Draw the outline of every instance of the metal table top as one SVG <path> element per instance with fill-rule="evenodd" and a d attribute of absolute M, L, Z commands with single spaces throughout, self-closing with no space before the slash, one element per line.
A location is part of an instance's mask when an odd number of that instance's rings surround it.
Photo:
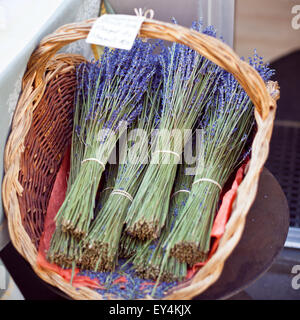
<path fill-rule="evenodd" d="M 287 236 L 289 225 L 289 210 L 287 200 L 279 184 L 270 171 L 264 168 L 261 175 L 256 198 L 248 214 L 244 231 L 242 236 L 238 244 L 225 263 L 221 276 L 217 281 L 204 292 L 194 299 L 226 299 L 240 292 L 260 277 L 270 268 L 276 257 L 283 248 Z"/>

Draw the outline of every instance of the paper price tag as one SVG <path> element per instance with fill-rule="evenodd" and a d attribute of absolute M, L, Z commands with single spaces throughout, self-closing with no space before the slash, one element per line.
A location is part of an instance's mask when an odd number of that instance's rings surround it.
<path fill-rule="evenodd" d="M 140 29 L 142 23 L 145 19 L 145 17 L 141 16 L 126 15 L 116 14 L 105 14 L 97 19 L 91 29 L 86 40 L 87 43 L 90 43 L 104 46 L 128 50 L 132 48 L 135 39 Z"/>

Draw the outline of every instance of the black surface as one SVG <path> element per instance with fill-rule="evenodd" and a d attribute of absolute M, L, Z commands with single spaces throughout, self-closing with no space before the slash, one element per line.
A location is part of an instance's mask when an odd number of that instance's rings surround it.
<path fill-rule="evenodd" d="M 286 239 L 289 225 L 289 212 L 286 198 L 280 186 L 272 174 L 265 168 L 261 175 L 256 199 L 247 216 L 246 225 L 243 234 L 239 243 L 225 263 L 222 273 L 219 279 L 203 293 L 196 299 L 224 299 L 228 298 L 244 289 L 268 270 L 283 247 Z"/>
<path fill-rule="evenodd" d="M 271 265 L 275 258 L 282 248 L 284 244 L 289 224 L 289 216 L 287 202 L 285 197 L 278 183 L 272 174 L 265 168 L 261 174 L 257 198 L 248 215 L 244 232 L 238 245 L 226 262 L 222 273 L 218 281 L 196 299 L 214 299 L 227 298 L 239 292 L 265 272 Z M 0 256 L 25 298 L 29 300 L 63 300 L 65 295 L 55 288 L 47 284 L 35 275 L 29 264 L 20 256 L 10 243 L 0 254 Z"/>
<path fill-rule="evenodd" d="M 268 168 L 274 175 L 283 189 L 288 201 L 290 210 L 290 227 L 300 227 L 300 121 L 299 123 L 299 127 L 293 127 L 290 125 L 275 125 L 270 146 L 269 159 L 266 165 Z"/>
<path fill-rule="evenodd" d="M 41 279 L 37 276 L 30 265 L 16 250 L 10 242 L 0 253 L 0 257 L 2 261 L 8 270 L 10 274 L 26 300 L 65 300 L 62 296 L 58 294 L 59 290 L 47 284 Z"/>
<path fill-rule="evenodd" d="M 277 104 L 277 109 L 274 129 L 270 145 L 270 151 L 266 166 L 274 175 L 280 184 L 287 197 L 290 209 L 290 226 L 300 228 L 300 89 L 299 85 L 300 65 L 300 49 L 287 55 L 271 63 L 271 68 L 275 69 L 274 80 L 278 81 L 280 88 L 280 98 Z M 287 123 L 282 123 L 283 120 Z"/>

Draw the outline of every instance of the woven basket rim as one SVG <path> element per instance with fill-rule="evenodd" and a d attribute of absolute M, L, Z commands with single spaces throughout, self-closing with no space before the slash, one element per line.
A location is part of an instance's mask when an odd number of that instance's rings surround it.
<path fill-rule="evenodd" d="M 218 65 L 233 74 L 249 95 L 255 106 L 255 117 L 257 124 L 257 131 L 252 146 L 252 155 L 247 172 L 238 189 L 232 212 L 224 233 L 217 250 L 204 267 L 202 267 L 190 281 L 190 285 L 173 290 L 165 299 L 189 299 L 201 293 L 217 280 L 221 273 L 225 261 L 237 244 L 243 231 L 247 214 L 255 198 L 260 173 L 267 158 L 276 110 L 276 103 L 279 93 L 277 82 L 269 82 L 267 86 L 255 70 L 247 63 L 239 59 L 233 50 L 219 40 L 180 26 L 152 20 L 146 19 L 142 25 L 140 32 L 140 36 L 148 38 L 160 38 L 164 40 L 175 41 L 187 45 Z M 28 63 L 27 70 L 23 78 L 22 93 L 18 102 L 13 119 L 11 132 L 5 148 L 4 159 L 4 175 L 2 191 L 3 204 L 8 220 L 9 231 L 13 244 L 18 251 L 30 264 L 40 278 L 63 291 L 73 298 L 78 299 L 99 299 L 103 297 L 93 290 L 83 287 L 76 289 L 63 280 L 61 276 L 53 272 L 41 269 L 36 262 L 37 252 L 22 224 L 18 204 L 18 195 L 22 194 L 22 187 L 18 180 L 20 158 L 24 148 L 24 140 L 31 125 L 32 115 L 45 90 L 46 85 L 50 78 L 59 72 L 74 68 L 72 59 L 75 55 L 54 55 L 63 46 L 72 42 L 86 37 L 95 19 L 92 19 L 78 23 L 65 25 L 41 41 L 38 47 L 33 53 Z"/>

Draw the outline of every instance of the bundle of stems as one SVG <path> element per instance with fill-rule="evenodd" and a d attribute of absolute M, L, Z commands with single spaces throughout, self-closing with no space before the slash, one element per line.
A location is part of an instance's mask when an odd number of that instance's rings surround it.
<path fill-rule="evenodd" d="M 137 238 L 134 238 L 127 234 L 127 232 L 124 232 L 123 230 L 123 232 L 120 239 L 119 246 L 119 254 L 118 252 L 119 258 L 123 258 L 128 259 L 135 255 L 139 247 L 145 244 L 145 242 L 144 241 Z"/>
<path fill-rule="evenodd" d="M 100 190 L 99 198 L 97 200 L 97 204 L 95 210 L 95 218 L 97 217 L 97 213 L 102 209 L 110 195 L 113 189 L 116 182 L 119 167 L 117 163 L 108 163 L 106 168 L 104 172 L 104 182 L 102 187 Z"/>
<path fill-rule="evenodd" d="M 70 170 L 68 179 L 67 190 L 67 195 L 70 191 L 70 189 L 74 182 L 80 169 L 81 165 L 84 155 L 84 148 L 81 147 L 81 144 L 84 139 L 85 130 L 80 130 L 80 123 L 81 119 L 87 119 L 89 110 L 86 108 L 80 108 L 86 98 L 86 90 L 82 90 L 84 83 L 85 79 L 83 78 L 87 77 L 88 70 L 87 69 L 89 66 L 83 63 L 76 68 L 77 88 L 75 96 L 75 104 L 73 119 L 73 125 L 71 145 L 70 164 Z"/>
<path fill-rule="evenodd" d="M 104 206 L 114 188 L 116 181 L 118 173 L 118 168 L 119 168 L 118 164 L 113 163 L 109 163 L 106 168 L 104 172 L 104 182 L 100 192 L 99 196 L 95 210 L 95 215 L 94 222 L 97 217 L 99 213 Z M 91 252 L 89 249 L 89 245 L 85 242 L 85 238 L 84 238 L 80 240 L 79 239 L 78 244 L 80 248 L 80 253 L 75 257 L 76 263 L 79 267 L 79 264 L 83 269 L 87 270 L 91 269 L 90 261 L 95 257 L 91 256 Z"/>
<path fill-rule="evenodd" d="M 145 171 L 145 167 L 149 160 L 149 138 L 154 127 L 158 109 L 160 105 L 159 82 L 153 80 L 150 84 L 149 88 L 144 97 L 144 104 L 143 109 L 135 124 L 128 138 L 129 149 L 126 156 L 119 165 L 118 175 L 113 189 L 104 205 L 98 213 L 87 235 L 84 240 L 87 248 L 84 253 L 86 260 L 89 260 L 89 268 L 101 271 L 110 271 L 114 270 L 117 263 L 119 244 L 127 211 L 130 204 L 137 191 Z"/>
<path fill-rule="evenodd" d="M 178 169 L 170 202 L 170 209 L 168 214 L 166 226 L 162 230 L 159 240 L 151 243 L 147 243 L 142 246 L 139 246 L 137 251 L 134 256 L 132 263 L 138 274 L 144 278 L 169 282 L 182 280 L 186 277 L 187 271 L 187 264 L 167 255 L 164 248 L 165 241 L 169 235 L 173 230 L 176 220 L 180 218 L 181 213 L 189 196 L 190 191 L 194 176 L 186 174 L 186 164 L 178 165 Z"/>
<path fill-rule="evenodd" d="M 79 267 L 81 266 L 78 259 L 82 254 L 82 247 L 79 246 L 79 239 L 75 238 L 70 234 L 62 231 L 61 225 L 56 227 L 56 228 L 52 236 L 50 247 L 47 253 L 47 258 L 51 263 L 55 263 L 63 268 L 72 268 L 75 264 Z"/>
<path fill-rule="evenodd" d="M 214 108 L 207 108 L 206 113 L 202 121 L 202 138 L 195 177 L 189 197 L 181 215 L 175 224 L 174 230 L 169 235 L 164 244 L 167 254 L 191 265 L 207 259 L 210 247 L 210 236 L 212 225 L 217 208 L 221 191 L 225 183 L 235 168 L 239 165 L 244 147 L 253 127 L 254 121 L 254 106 L 246 93 L 231 74 L 223 71 L 221 78 L 221 82 L 214 100 Z M 271 75 L 267 68 L 261 64 L 254 65 L 262 75 L 267 77 Z"/>
<path fill-rule="evenodd" d="M 80 121 L 80 117 L 85 118 L 89 110 L 79 107 L 82 103 L 84 90 L 81 90 L 83 78 L 80 75 L 85 73 L 87 66 L 84 64 L 80 64 L 76 70 L 77 80 L 81 78 L 81 83 L 77 81 L 77 87 L 75 99 L 75 108 L 73 118 L 73 124 L 70 160 L 70 169 L 66 194 L 68 194 L 71 186 L 74 182 L 77 175 L 83 159 L 83 148 L 80 148 L 80 144 L 84 137 L 82 135 L 83 131 L 78 130 L 78 125 Z M 52 236 L 49 249 L 47 253 L 47 259 L 51 262 L 56 264 L 64 268 L 71 268 L 75 260 L 79 260 L 78 257 L 80 257 L 82 253 L 82 249 L 78 246 L 79 242 L 78 239 L 74 238 L 70 233 L 63 232 L 61 224 L 56 223 L 56 228 Z"/>
<path fill-rule="evenodd" d="M 140 187 L 129 209 L 126 219 L 126 230 L 132 237 L 136 237 L 142 240 L 158 238 L 165 223 L 168 212 L 168 206 L 166 202 L 170 195 L 176 174 L 176 166 L 180 162 L 184 144 L 190 136 L 192 130 L 204 107 L 213 95 L 216 88 L 216 81 L 218 77 L 219 68 L 193 50 L 183 45 L 175 43 L 171 48 L 164 49 L 160 55 L 160 61 L 162 68 L 163 79 L 162 100 L 162 107 L 158 132 L 155 139 L 151 162 L 147 169 Z"/>
<path fill-rule="evenodd" d="M 87 233 L 94 214 L 95 200 L 99 182 L 110 155 L 116 144 L 118 136 L 122 133 L 123 123 L 131 124 L 141 111 L 143 94 L 147 89 L 148 83 L 155 71 L 155 66 L 152 62 L 152 45 L 137 40 L 130 51 L 105 49 L 100 62 L 96 63 L 86 63 L 78 80 L 80 87 L 82 99 L 77 99 L 76 107 L 85 111 L 78 111 L 77 123 L 73 123 L 80 142 L 76 151 L 82 160 L 79 164 L 79 170 L 73 182 L 70 186 L 64 202 L 56 216 L 56 223 L 61 224 L 63 232 L 70 232 L 74 237 L 81 238 Z"/>
<path fill-rule="evenodd" d="M 81 268 L 85 268 L 84 254 L 84 249 L 81 240 L 73 236 L 67 232 L 63 232 L 61 225 L 58 225 L 55 230 L 51 240 L 50 247 L 47 253 L 47 259 L 51 262 L 56 264 L 64 268 L 70 268 L 76 266 Z M 104 172 L 105 178 L 104 184 L 101 192 L 99 198 L 97 208 L 101 207 L 108 197 L 109 194 L 112 190 L 114 185 L 118 170 L 118 166 L 114 164 L 110 164 Z M 71 179 L 71 172 L 70 177 Z"/>

